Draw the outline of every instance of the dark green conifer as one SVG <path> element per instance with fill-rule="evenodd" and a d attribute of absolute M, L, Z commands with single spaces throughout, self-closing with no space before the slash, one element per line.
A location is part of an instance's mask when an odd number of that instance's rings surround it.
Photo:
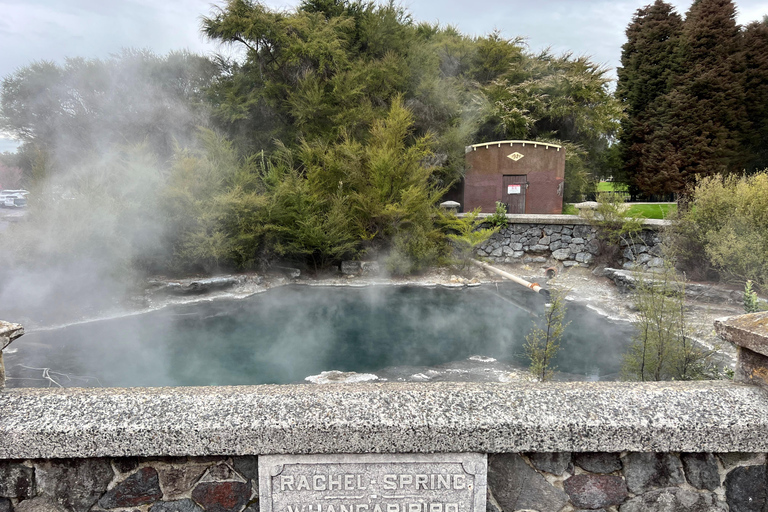
<path fill-rule="evenodd" d="M 750 129 L 745 133 L 744 142 L 748 152 L 747 172 L 753 172 L 768 168 L 768 16 L 761 22 L 754 22 L 748 25 L 744 32 L 744 53 L 745 65 L 744 82 L 745 104 L 750 125 Z"/>
<path fill-rule="evenodd" d="M 735 21 L 735 5 L 729 0 L 696 0 L 691 7 L 683 26 L 683 31 L 675 62 L 680 68 L 673 78 L 673 89 L 655 105 L 651 105 L 651 114 L 655 123 L 642 153 L 643 171 L 638 175 L 637 184 L 649 193 L 678 192 L 683 204 L 696 179 L 700 177 L 742 170 L 747 161 L 740 140 L 748 128 L 742 83 L 744 66 L 740 28 Z"/>
<path fill-rule="evenodd" d="M 617 69 L 618 79 L 616 95 L 623 105 L 627 116 L 621 122 L 620 151 L 623 166 L 621 178 L 635 187 L 640 183 L 645 191 L 660 191 L 664 187 L 648 186 L 654 179 L 653 173 L 644 167 L 647 140 L 655 132 L 664 128 L 659 117 L 660 113 L 656 104 L 670 91 L 674 72 L 680 67 L 675 64 L 683 24 L 682 20 L 671 5 L 660 0 L 638 10 L 626 32 L 628 40 L 622 47 L 621 67 Z"/>

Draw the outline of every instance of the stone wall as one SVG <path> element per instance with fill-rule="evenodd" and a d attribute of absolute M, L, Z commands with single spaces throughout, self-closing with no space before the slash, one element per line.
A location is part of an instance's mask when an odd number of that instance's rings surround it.
<path fill-rule="evenodd" d="M 625 512 L 690 511 L 765 510 L 768 506 L 766 453 L 594 453 L 545 452 L 489 455 L 487 512 L 600 510 Z M 0 512 L 76 512 L 124 510 L 144 512 L 258 512 L 258 456 L 226 457 L 140 458 L 136 457 L 0 461 Z"/>
<path fill-rule="evenodd" d="M 565 267 L 578 266 L 589 266 L 601 252 L 604 244 L 600 239 L 599 231 L 583 219 L 571 216 L 538 216 L 530 215 L 522 216 L 508 215 L 509 225 L 496 233 L 476 249 L 476 256 L 498 263 L 560 263 Z M 659 268 L 663 266 L 662 251 L 662 239 L 658 225 L 649 224 L 642 232 L 621 242 L 619 262 L 625 268 Z"/>

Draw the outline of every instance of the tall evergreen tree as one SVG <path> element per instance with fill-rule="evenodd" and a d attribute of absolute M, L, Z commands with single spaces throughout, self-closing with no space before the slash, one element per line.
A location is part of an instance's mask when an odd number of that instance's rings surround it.
<path fill-rule="evenodd" d="M 682 17 L 676 13 L 671 5 L 661 0 L 637 10 L 626 32 L 628 40 L 622 47 L 621 67 L 617 69 L 618 79 L 616 95 L 624 107 L 626 116 L 621 122 L 620 143 L 620 153 L 623 165 L 621 178 L 636 189 L 636 180 L 647 183 L 650 179 L 642 157 L 648 137 L 656 130 L 660 129 L 660 121 L 651 107 L 670 91 L 674 72 L 678 67 L 675 60 L 683 25 Z"/>
<path fill-rule="evenodd" d="M 740 170 L 747 164 L 740 141 L 748 126 L 742 82 L 744 62 L 740 29 L 735 20 L 735 6 L 731 0 L 697 0 L 692 5 L 686 17 L 676 59 L 680 71 L 673 79 L 673 90 L 651 107 L 651 115 L 658 119 L 658 126 L 650 135 L 640 156 L 643 160 L 643 171 L 637 178 L 638 185 L 646 191 L 655 193 L 678 192 L 683 203 L 696 179 L 700 177 Z"/>
<path fill-rule="evenodd" d="M 744 32 L 744 55 L 745 63 L 744 84 L 745 102 L 750 128 L 745 135 L 744 142 L 748 152 L 747 172 L 753 172 L 768 168 L 768 15 L 760 22 L 754 22 L 748 25 Z"/>

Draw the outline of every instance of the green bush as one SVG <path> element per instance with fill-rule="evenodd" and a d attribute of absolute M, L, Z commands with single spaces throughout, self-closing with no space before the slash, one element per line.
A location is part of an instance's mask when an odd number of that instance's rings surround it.
<path fill-rule="evenodd" d="M 685 308 L 685 282 L 669 265 L 662 273 L 651 276 L 639 273 L 634 296 L 638 319 L 634 324 L 635 331 L 630 348 L 623 361 L 622 375 L 625 380 L 653 381 L 674 380 L 698 380 L 720 378 L 720 371 L 712 359 L 719 347 L 708 350 L 700 348 L 694 341 Z"/>
<path fill-rule="evenodd" d="M 765 289 L 768 283 L 768 171 L 746 177 L 712 177 L 704 179 L 696 186 L 691 207 L 687 212 L 681 212 L 675 229 L 674 246 L 676 256 L 681 267 L 695 277 L 705 277 L 704 273 L 711 269 L 715 270 L 720 277 L 732 282 L 744 282 L 750 279 L 759 289 Z"/>
<path fill-rule="evenodd" d="M 461 218 L 454 215 L 446 216 L 443 222 L 449 239 L 453 247 L 454 254 L 452 263 L 461 271 L 465 270 L 470 266 L 474 253 L 474 249 L 493 235 L 500 227 L 480 228 L 481 225 L 487 222 L 487 218 L 483 221 L 476 220 L 481 208 L 478 208 Z"/>
<path fill-rule="evenodd" d="M 484 222 L 495 228 L 505 228 L 508 224 L 508 220 L 506 216 L 506 207 L 503 202 L 496 201 L 496 205 L 495 212 L 487 217 L 486 217 Z"/>

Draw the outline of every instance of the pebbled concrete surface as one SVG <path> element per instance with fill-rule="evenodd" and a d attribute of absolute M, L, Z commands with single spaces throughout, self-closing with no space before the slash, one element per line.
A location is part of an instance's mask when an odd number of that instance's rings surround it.
<path fill-rule="evenodd" d="M 768 452 L 768 392 L 757 387 L 720 382 L 617 383 L 410 383 L 182 388 L 72 389 L 12 389 L 0 393 L 0 459 L 52 458 L 118 456 L 191 456 L 295 453 L 411 453 L 469 452 L 492 453 L 543 451 L 660 452 Z"/>

